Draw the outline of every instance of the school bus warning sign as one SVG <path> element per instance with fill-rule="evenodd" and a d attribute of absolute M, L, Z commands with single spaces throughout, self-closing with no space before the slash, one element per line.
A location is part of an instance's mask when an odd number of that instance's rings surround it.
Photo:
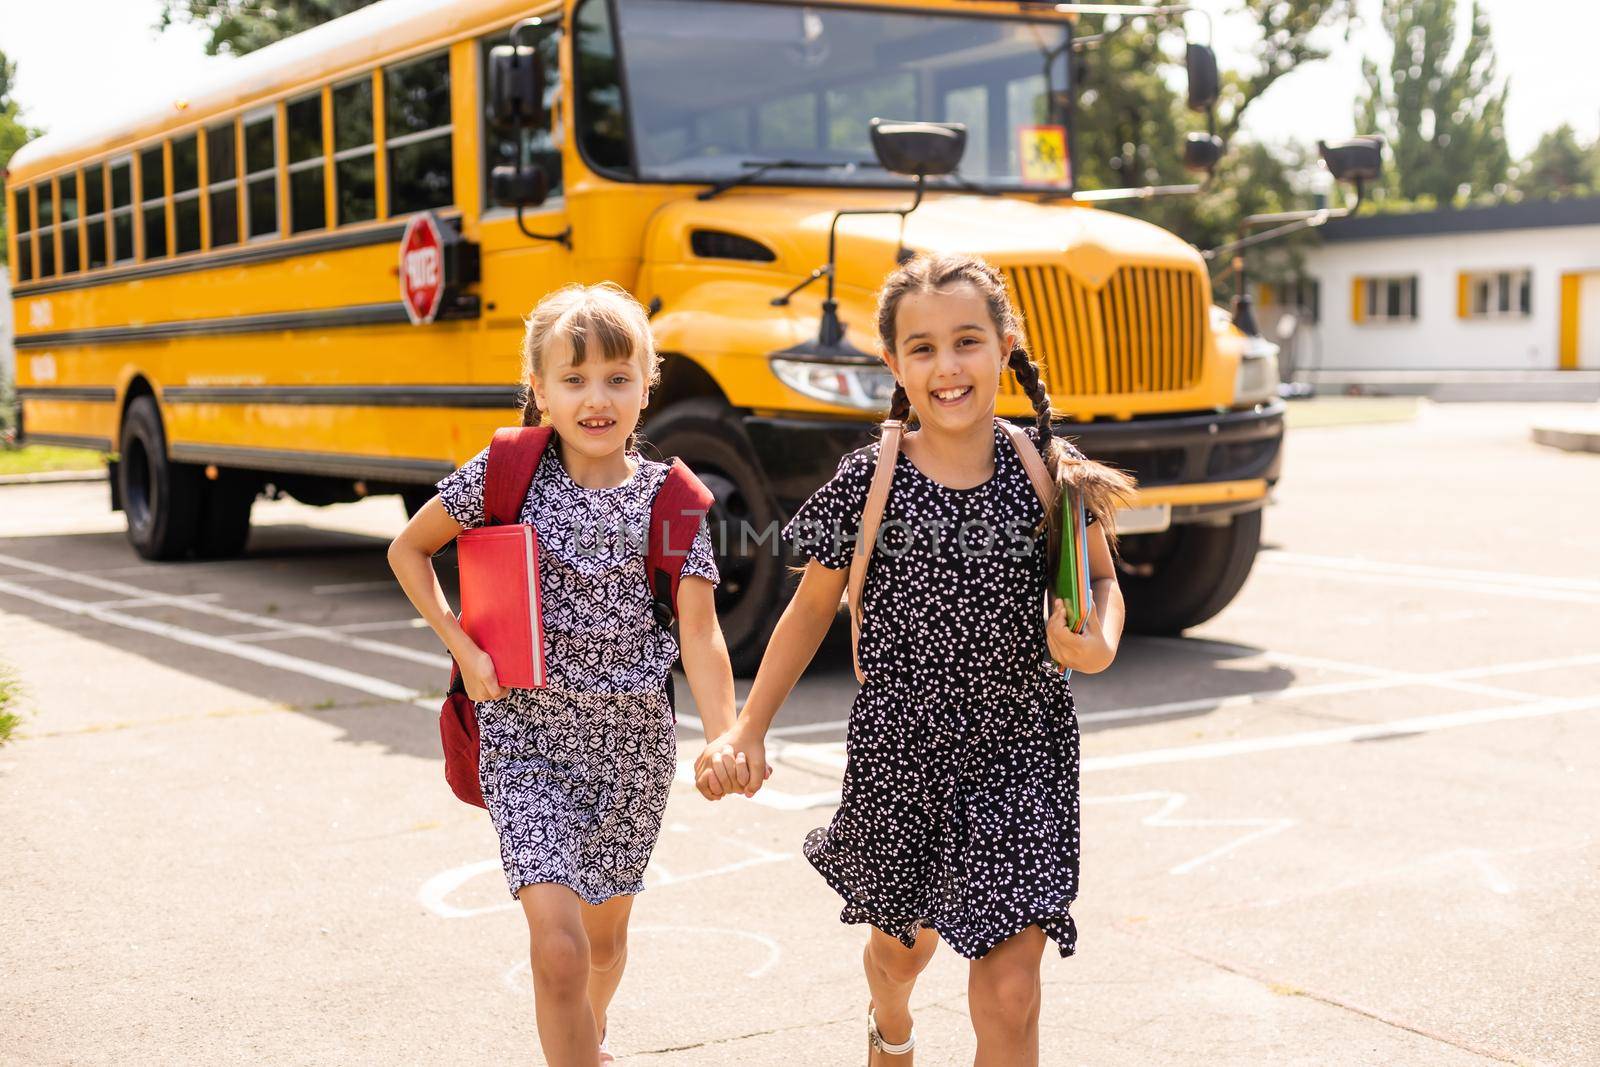
<path fill-rule="evenodd" d="M 1067 185 L 1069 180 L 1069 165 L 1065 127 L 1058 125 L 1023 126 L 1019 129 L 1021 170 L 1021 177 L 1026 183 Z"/>
<path fill-rule="evenodd" d="M 399 278 L 402 298 L 410 321 L 415 325 L 431 323 L 437 314 L 443 299 L 445 286 L 443 258 L 443 241 L 438 224 L 431 213 L 423 212 L 413 217 L 407 225 L 400 246 Z"/>

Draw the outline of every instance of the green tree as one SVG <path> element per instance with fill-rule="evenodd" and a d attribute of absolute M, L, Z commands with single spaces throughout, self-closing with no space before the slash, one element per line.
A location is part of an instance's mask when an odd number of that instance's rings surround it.
<path fill-rule="evenodd" d="M 1447 205 L 1503 195 L 1511 162 L 1503 126 L 1508 83 L 1498 76 L 1489 23 L 1478 1 L 1473 1 L 1470 35 L 1457 58 L 1456 0 L 1435 0 L 1424 5 L 1403 0 L 1383 0 L 1381 22 L 1393 45 L 1386 75 L 1373 60 L 1362 62 L 1367 91 L 1357 108 L 1357 128 L 1383 133 L 1388 138 L 1393 164 L 1376 196 Z"/>
<path fill-rule="evenodd" d="M 0 52 L 0 263 L 5 263 L 9 248 L 4 173 L 11 156 L 26 142 L 38 136 L 41 131 L 22 123 L 21 108 L 12 96 L 16 73 L 16 64 Z"/>
<path fill-rule="evenodd" d="M 245 54 L 369 5 L 375 0 L 274 0 L 270 4 L 257 0 L 164 0 L 157 27 L 164 30 L 179 22 L 200 25 L 210 31 L 206 49 L 208 54 Z"/>
<path fill-rule="evenodd" d="M 1545 133 L 1526 159 L 1519 165 L 1515 185 L 1519 194 L 1525 198 L 1546 199 L 1578 195 L 1591 195 L 1600 191 L 1600 140 L 1586 146 L 1581 143 L 1570 124 L 1564 123 L 1552 131 Z"/>

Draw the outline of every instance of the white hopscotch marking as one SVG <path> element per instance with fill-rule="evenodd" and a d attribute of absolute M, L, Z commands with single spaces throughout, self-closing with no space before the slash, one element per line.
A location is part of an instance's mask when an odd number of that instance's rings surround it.
<path fill-rule="evenodd" d="M 1161 790 L 1156 790 L 1111 796 L 1085 796 L 1081 798 L 1082 805 L 1161 802 L 1159 810 L 1139 820 L 1146 826 L 1168 828 L 1248 827 L 1256 829 L 1221 846 L 1170 868 L 1168 874 L 1184 875 L 1253 841 L 1277 834 L 1296 824 L 1297 820 L 1289 818 L 1177 819 L 1169 817 L 1187 803 L 1188 797 L 1183 793 Z"/>
<path fill-rule="evenodd" d="M 708 937 L 744 939 L 754 942 L 765 950 L 765 959 L 757 966 L 744 972 L 744 978 L 753 979 L 764 977 L 776 967 L 782 956 L 781 948 L 775 939 L 758 932 L 740 928 L 685 925 L 644 924 L 629 925 L 628 934 L 630 941 L 638 935 L 695 935 Z M 508 967 L 502 974 L 502 982 L 512 992 L 520 995 L 532 993 L 530 961 L 523 959 Z"/>

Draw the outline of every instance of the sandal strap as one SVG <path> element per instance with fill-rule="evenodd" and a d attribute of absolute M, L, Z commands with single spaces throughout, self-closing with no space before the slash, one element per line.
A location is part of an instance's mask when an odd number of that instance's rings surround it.
<path fill-rule="evenodd" d="M 875 1009 L 869 1009 L 869 1036 L 876 1049 L 888 1055 L 903 1055 L 912 1051 L 916 1045 L 916 1037 L 914 1028 L 905 1042 L 897 1044 L 891 1044 L 883 1038 L 877 1027 L 875 1019 Z"/>

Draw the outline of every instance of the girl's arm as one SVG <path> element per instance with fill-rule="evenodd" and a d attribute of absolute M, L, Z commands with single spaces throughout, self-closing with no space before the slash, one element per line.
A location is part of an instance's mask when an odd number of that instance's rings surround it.
<path fill-rule="evenodd" d="M 439 637 L 456 660 L 469 698 L 477 702 L 504 697 L 509 690 L 499 684 L 491 657 L 480 649 L 462 629 L 445 596 L 432 564 L 432 556 L 462 532 L 462 527 L 445 509 L 436 495 L 415 514 L 387 551 L 387 559 L 402 588 L 419 613 Z"/>
<path fill-rule="evenodd" d="M 1064 602 L 1058 601 L 1047 623 L 1047 637 L 1049 648 L 1056 662 L 1075 671 L 1097 673 L 1109 667 L 1117 654 L 1124 623 L 1124 605 L 1113 560 L 1103 532 L 1096 523 L 1087 530 L 1093 610 L 1082 634 L 1073 633 L 1067 625 Z"/>
<path fill-rule="evenodd" d="M 848 568 L 832 569 L 812 558 L 808 564 L 798 588 L 774 630 L 741 713 L 728 731 L 710 741 L 696 763 L 696 782 L 702 793 L 713 800 L 723 795 L 714 766 L 724 759 L 744 757 L 749 769 L 749 784 L 744 786 L 745 795 L 753 796 L 767 777 L 764 737 L 775 715 L 812 659 L 837 615 L 847 580 Z"/>
<path fill-rule="evenodd" d="M 708 738 L 721 737 L 734 723 L 734 688 L 730 661 L 715 610 L 714 584 L 706 578 L 686 574 L 681 578 L 678 592 L 679 644 L 684 670 L 700 714 L 704 734 Z M 742 791 L 749 785 L 748 768 L 741 768 L 738 754 L 733 753 L 713 765 L 713 779 L 719 782 L 720 792 Z"/>

